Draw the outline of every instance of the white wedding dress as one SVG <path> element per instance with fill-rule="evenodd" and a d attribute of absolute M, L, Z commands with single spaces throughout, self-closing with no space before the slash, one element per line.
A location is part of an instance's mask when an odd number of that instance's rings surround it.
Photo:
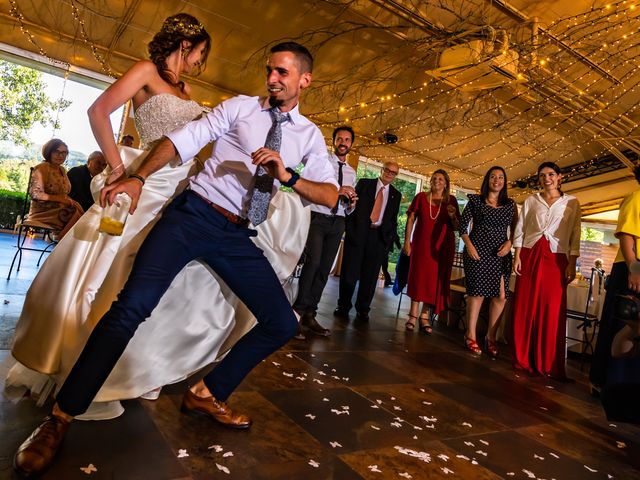
<path fill-rule="evenodd" d="M 54 385 L 60 386 L 68 374 L 96 323 L 108 309 L 127 279 L 137 250 L 169 200 L 186 187 L 186 178 L 196 170 L 196 161 L 190 160 L 182 164 L 174 161 L 147 178 L 136 212 L 127 219 L 122 236 L 118 237 L 97 233 L 102 209 L 97 203 L 87 211 L 47 258 L 28 291 L 21 316 L 17 324 L 12 353 L 17 362 L 8 373 L 6 385 L 27 387 L 44 399 Z M 94 401 L 85 419 L 113 418 L 123 412 L 118 400 L 138 397 L 162 386 L 180 381 L 219 358 L 254 325 L 255 320 L 246 308 L 205 264 L 193 260 L 180 272 L 151 315 L 139 328 Z M 264 252 L 283 284 L 294 270 L 305 244 L 310 214 L 295 193 L 278 192 L 272 200 L 268 219 L 257 228 L 258 234 L 253 240 Z M 161 94 L 151 98 L 137 109 L 134 119 L 143 144 L 147 148 L 164 135 L 201 114 L 203 109 L 195 102 L 183 100 L 170 94 Z M 121 146 L 121 155 L 128 171 L 135 170 L 147 152 Z M 104 172 L 93 179 L 92 190 L 97 193 L 108 175 Z M 171 246 L 167 244 L 167 254 L 171 254 Z"/>

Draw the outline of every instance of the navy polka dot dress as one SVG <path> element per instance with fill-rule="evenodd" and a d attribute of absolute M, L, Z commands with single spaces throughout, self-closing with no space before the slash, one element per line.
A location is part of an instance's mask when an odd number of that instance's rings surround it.
<path fill-rule="evenodd" d="M 471 241 L 480 256 L 480 260 L 473 260 L 468 254 L 465 248 L 463 257 L 467 294 L 471 296 L 490 297 L 498 297 L 500 293 L 500 279 L 504 278 L 505 292 L 509 296 L 509 278 L 512 268 L 512 255 L 510 251 L 505 257 L 498 257 L 497 253 L 501 245 L 508 240 L 510 228 L 516 207 L 514 202 L 510 198 L 505 205 L 495 208 L 483 202 L 480 195 L 474 194 L 468 194 L 469 201 L 463 212 L 459 228 L 460 234 L 468 233 Z"/>

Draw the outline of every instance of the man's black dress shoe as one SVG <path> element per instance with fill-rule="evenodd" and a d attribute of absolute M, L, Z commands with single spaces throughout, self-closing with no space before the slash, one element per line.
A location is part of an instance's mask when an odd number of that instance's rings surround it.
<path fill-rule="evenodd" d="M 357 321 L 368 322 L 369 320 L 369 316 L 368 312 L 357 312 L 356 319 Z"/>
<path fill-rule="evenodd" d="M 349 315 L 349 312 L 341 309 L 339 307 L 334 310 L 333 315 L 340 318 L 347 319 L 348 319 Z"/>

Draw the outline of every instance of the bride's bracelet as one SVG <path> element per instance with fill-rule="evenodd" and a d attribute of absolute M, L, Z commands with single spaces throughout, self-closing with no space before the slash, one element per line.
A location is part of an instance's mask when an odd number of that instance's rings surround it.
<path fill-rule="evenodd" d="M 111 169 L 111 174 L 113 174 L 122 170 L 124 170 L 124 164 L 122 163 L 116 167 Z"/>

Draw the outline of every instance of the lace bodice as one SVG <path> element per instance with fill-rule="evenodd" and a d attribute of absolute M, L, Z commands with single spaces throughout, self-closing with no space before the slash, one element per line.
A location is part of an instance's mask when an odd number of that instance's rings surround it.
<path fill-rule="evenodd" d="M 146 150 L 152 147 L 154 143 L 164 135 L 187 123 L 200 115 L 203 111 L 202 107 L 196 102 L 192 100 L 184 100 L 171 94 L 163 93 L 154 96 L 150 98 L 139 107 L 135 112 L 134 118 L 136 129 L 140 137 L 141 143 L 141 148 Z"/>

